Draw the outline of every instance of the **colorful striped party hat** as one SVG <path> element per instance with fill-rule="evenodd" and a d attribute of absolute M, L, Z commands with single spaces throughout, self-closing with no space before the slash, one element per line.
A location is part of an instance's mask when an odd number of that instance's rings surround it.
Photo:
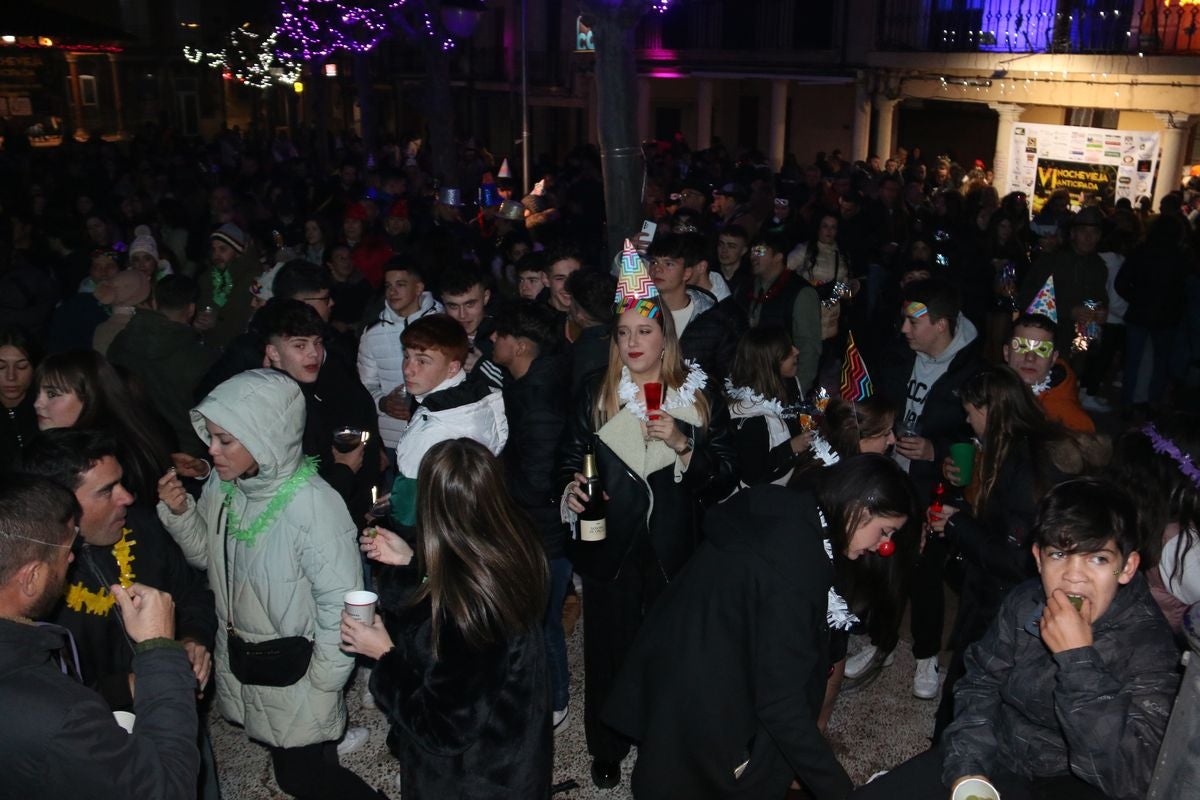
<path fill-rule="evenodd" d="M 643 316 L 651 319 L 659 310 L 658 303 L 652 302 L 658 298 L 658 292 L 644 264 L 629 239 L 626 238 L 620 261 L 620 270 L 615 298 L 615 313 L 620 314 L 627 310 L 634 309 Z"/>

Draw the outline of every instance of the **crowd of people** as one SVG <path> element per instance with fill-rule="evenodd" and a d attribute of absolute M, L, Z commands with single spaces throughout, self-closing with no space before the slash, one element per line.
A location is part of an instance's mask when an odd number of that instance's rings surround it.
<path fill-rule="evenodd" d="M 549 798 L 555 730 L 581 713 L 595 786 L 614 788 L 633 745 L 636 798 L 935 797 L 982 782 L 1009 798 L 1144 798 L 1180 682 L 1183 618 L 1200 599 L 1200 274 L 1200 180 L 1167 195 L 1157 211 L 1103 198 L 998 196 L 986 170 L 911 150 L 850 165 L 836 152 L 773 172 L 754 151 L 689 150 L 681 138 L 646 146 L 645 227 L 608 253 L 599 154 L 580 145 L 559 166 L 539 159 L 529 193 L 519 191 L 504 160 L 462 141 L 457 180 L 434 181 L 421 139 L 391 139 L 374 153 L 352 137 L 314 143 L 227 129 L 208 145 L 147 128 L 129 140 L 0 153 L 0 695 L 4 795 L 66 797 L 82 790 L 173 798 L 221 796 L 205 715 L 212 709 L 268 750 L 279 789 L 298 798 L 387 796 L 338 762 L 368 737 L 346 711 L 350 687 L 388 717 L 399 793 L 412 798 Z M 907 615 L 915 666 L 911 693 L 928 701 L 932 749 L 856 790 L 826 736 L 831 716 L 894 661 Z M 583 674 L 571 676 L 566 639 L 582 611 Z M 366 588 L 379 598 L 367 620 L 344 609 L 346 595 Z M 571 680 L 583 680 L 583 709 L 570 707 Z M 870 641 L 850 655 L 852 632 Z"/>

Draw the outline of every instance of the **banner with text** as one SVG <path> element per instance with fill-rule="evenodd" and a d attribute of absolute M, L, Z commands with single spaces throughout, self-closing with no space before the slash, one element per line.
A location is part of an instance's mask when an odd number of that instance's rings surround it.
<path fill-rule="evenodd" d="M 1013 124 L 1011 169 L 1009 180 L 1010 191 L 1024 191 L 1028 194 L 1032 213 L 1037 213 L 1053 191 L 1064 189 L 1071 193 L 1071 207 L 1078 209 L 1087 194 L 1113 199 L 1128 198 L 1133 202 L 1140 195 L 1151 196 L 1158 157 L 1159 139 L 1157 132 L 1114 130 L 1018 122 Z"/>

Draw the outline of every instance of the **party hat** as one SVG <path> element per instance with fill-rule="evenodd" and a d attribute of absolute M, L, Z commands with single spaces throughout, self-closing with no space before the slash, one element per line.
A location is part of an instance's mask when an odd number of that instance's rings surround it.
<path fill-rule="evenodd" d="M 500 179 L 511 179 L 512 177 L 507 157 L 503 159 L 496 177 Z"/>
<path fill-rule="evenodd" d="M 851 331 L 848 336 L 841 374 L 841 383 L 840 392 L 843 400 L 854 402 L 862 402 L 874 394 L 873 385 L 860 352 L 856 345 Z"/>
<path fill-rule="evenodd" d="M 1057 325 L 1058 320 L 1053 275 L 1050 275 L 1025 312 L 1027 314 L 1039 314 L 1048 318 Z"/>
<path fill-rule="evenodd" d="M 619 314 L 634 308 L 639 314 L 648 318 L 653 317 L 659 310 L 658 304 L 653 302 L 658 296 L 658 292 L 641 259 L 629 239 L 625 239 L 620 261 L 621 265 L 615 297 L 615 313 Z"/>

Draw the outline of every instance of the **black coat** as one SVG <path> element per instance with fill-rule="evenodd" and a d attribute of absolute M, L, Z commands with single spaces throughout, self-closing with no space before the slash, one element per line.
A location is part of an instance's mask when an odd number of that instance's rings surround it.
<path fill-rule="evenodd" d="M 107 704 L 99 695 L 62 673 L 57 653 L 69 651 L 66 631 L 56 626 L 39 626 L 0 618 L 0 751 L 3 755 L 0 797 L 48 800 L 74 800 L 81 797 L 152 798 L 159 800 L 194 800 L 200 760 L 196 744 L 197 726 L 194 673 L 182 650 L 157 648 L 133 657 L 133 669 L 137 677 L 136 722 L 133 735 L 126 735 L 117 725 Z"/>
<path fill-rule="evenodd" d="M 572 398 L 577 398 L 597 373 L 607 367 L 609 361 L 611 330 L 609 325 L 598 325 L 584 329 L 570 346 L 569 352 L 571 357 L 571 373 L 570 392 Z"/>
<path fill-rule="evenodd" d="M 119 614 L 115 607 L 103 613 L 77 602 L 74 610 L 67 602 L 73 598 L 72 588 L 82 583 L 82 588 L 94 592 L 118 582 L 119 569 L 111 547 L 96 547 L 84 544 L 68 571 L 66 579 L 66 595 L 49 620 L 71 631 L 77 646 L 83 681 L 101 695 L 113 710 L 129 710 L 133 704 L 128 679 L 134 656 L 132 643 L 127 637 Z M 192 638 L 212 652 L 214 648 L 217 622 L 213 595 L 203 575 L 188 564 L 179 547 L 164 529 L 153 511 L 134 506 L 129 508 L 126 526 L 131 532 L 127 537 L 133 559 L 130 565 L 137 582 L 170 593 L 175 603 L 175 639 Z"/>
<path fill-rule="evenodd" d="M 825 552 L 814 498 L 779 486 L 753 486 L 708 513 L 705 542 L 659 599 L 641 628 L 601 716 L 609 725 L 640 743 L 631 785 L 635 798 L 694 800 L 737 798 L 782 798 L 796 776 L 817 800 L 847 797 L 853 786 L 816 723 L 823 699 L 828 671 L 829 628 L 825 617 L 834 567 Z M 741 778 L 734 778 L 734 769 L 749 759 Z"/>
<path fill-rule="evenodd" d="M 510 493 L 519 506 L 529 514 L 542 538 L 547 557 L 551 559 L 565 557 L 566 527 L 561 521 L 559 504 L 562 488 L 558 481 L 556 451 L 566 425 L 569 398 L 567 392 L 568 375 L 563 359 L 555 356 L 544 356 L 536 359 L 522 378 L 510 381 L 503 391 L 506 416 L 511 434 L 502 453 Z"/>
<path fill-rule="evenodd" d="M 961 649 L 981 638 L 996 616 L 1003 599 L 1013 588 L 1038 574 L 1032 554 L 1030 536 L 1040 494 L 1037 487 L 1052 485 L 1069 477 L 1050 466 L 1045 480 L 1040 480 L 1027 442 L 1022 441 L 1012 445 L 998 473 L 993 491 L 979 518 L 975 517 L 969 508 L 963 508 L 946 523 L 946 535 L 963 558 L 964 578 L 958 613 L 952 636 L 954 649 Z"/>
<path fill-rule="evenodd" d="M 451 624 L 441 626 L 439 658 L 432 655 L 430 604 L 426 601 L 410 608 L 408 600 L 418 578 L 414 567 L 385 568 L 380 575 L 380 607 L 395 647 L 379 660 L 370 680 L 371 691 L 388 717 L 399 745 L 404 800 L 544 800 L 549 797 L 552 771 L 549 677 L 542 629 L 537 628 L 481 653 L 468 648 Z"/>
<path fill-rule="evenodd" d="M 592 421 L 592 412 L 603 374 L 576 399 L 559 455 L 560 488 L 571 482 L 574 474 L 581 471 L 588 444 L 593 446 L 600 475 L 608 495 L 607 537 L 603 542 L 571 547 L 571 558 L 578 573 L 597 580 L 614 580 L 639 536 L 647 536 L 668 582 L 681 568 L 694 549 L 699 538 L 699 522 L 702 508 L 719 502 L 737 487 L 736 457 L 730 432 L 728 410 L 719 394 L 705 390 L 710 410 L 709 425 L 703 430 L 676 420 L 677 427 L 694 440 L 692 457 L 680 483 L 675 483 L 672 466 L 662 468 L 643 480 L 600 439 Z"/>
<path fill-rule="evenodd" d="M 371 487 L 378 485 L 380 477 L 379 463 L 382 444 L 378 426 L 378 415 L 374 401 L 357 376 L 357 372 L 340 357 L 329 351 L 314 383 L 300 384 L 306 400 L 306 414 L 303 448 L 305 455 L 318 458 L 318 474 L 335 489 L 345 502 L 356 524 L 362 520 L 371 506 Z M 366 431 L 370 436 L 364 448 L 362 465 L 357 473 L 333 460 L 333 431 L 345 427 Z"/>

